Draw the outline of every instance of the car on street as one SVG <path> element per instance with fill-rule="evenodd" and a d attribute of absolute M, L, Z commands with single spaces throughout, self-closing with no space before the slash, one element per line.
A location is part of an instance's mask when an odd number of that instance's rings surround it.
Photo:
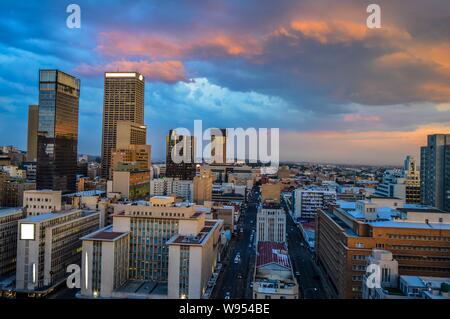
<path fill-rule="evenodd" d="M 298 272 L 295 272 L 296 277 L 297 276 L 300 276 L 300 272 L 296 271 Z"/>
<path fill-rule="evenodd" d="M 243 277 L 241 273 L 238 273 L 237 277 L 238 279 L 242 279 Z"/>
<path fill-rule="evenodd" d="M 226 292 L 225 295 L 224 299 L 231 299 L 231 295 L 230 292 Z"/>

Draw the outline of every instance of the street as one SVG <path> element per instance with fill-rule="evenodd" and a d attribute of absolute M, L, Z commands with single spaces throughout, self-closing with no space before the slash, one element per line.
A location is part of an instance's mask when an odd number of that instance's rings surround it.
<path fill-rule="evenodd" d="M 323 288 L 313 260 L 313 254 L 309 251 L 300 231 L 297 226 L 293 221 L 292 217 L 287 212 L 286 225 L 286 230 L 287 234 L 288 250 L 291 260 L 293 266 L 293 270 L 299 284 L 302 298 L 307 299 L 325 299 L 326 295 Z"/>
<path fill-rule="evenodd" d="M 252 191 L 249 196 L 247 211 L 240 212 L 244 215 L 241 215 L 238 226 L 238 231 L 231 241 L 228 249 L 228 253 L 223 264 L 223 271 L 220 276 L 212 295 L 214 299 L 223 299 L 228 296 L 232 299 L 251 299 L 252 295 L 252 290 L 250 286 L 252 282 L 256 255 L 254 244 L 256 240 L 256 229 L 257 197 L 259 196 Z M 240 256 L 239 262 L 235 264 L 235 259 L 238 252 Z M 240 227 L 243 227 L 244 233 L 240 232 Z M 249 241 L 252 236 L 252 242 Z"/>

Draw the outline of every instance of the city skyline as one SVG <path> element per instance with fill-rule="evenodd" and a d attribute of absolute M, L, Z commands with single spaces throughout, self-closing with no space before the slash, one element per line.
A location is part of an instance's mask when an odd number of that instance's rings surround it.
<path fill-rule="evenodd" d="M 450 94 L 447 84 L 450 80 L 450 61 L 446 53 L 450 45 L 445 10 L 438 10 L 445 1 L 435 1 L 436 6 L 427 6 L 417 1 L 409 2 L 409 6 L 381 1 L 383 28 L 370 31 L 365 25 L 367 3 L 345 1 L 337 5 L 324 2 L 300 1 L 262 2 L 245 4 L 204 1 L 198 4 L 161 4 L 157 8 L 145 2 L 109 4 L 106 10 L 100 3 L 78 1 L 82 11 L 81 29 L 67 29 L 65 5 L 48 2 L 21 4 L 5 1 L 0 6 L 10 15 L 0 25 L 2 35 L 1 56 L 0 77 L 2 81 L 0 111 L 0 144 L 12 144 L 26 150 L 27 105 L 38 103 L 38 69 L 55 68 L 81 78 L 79 134 L 79 152 L 100 156 L 103 100 L 103 75 L 105 71 L 134 71 L 143 73 L 146 78 L 144 123 L 148 126 L 148 141 L 152 145 L 154 160 L 164 160 L 165 137 L 171 128 L 190 127 L 195 119 L 202 119 L 207 127 L 280 127 L 280 160 L 358 164 L 399 165 L 406 154 L 419 158 L 420 147 L 426 144 L 427 134 L 450 133 Z M 11 131 L 24 132 L 10 136 Z M 173 113 L 184 114 L 174 118 Z"/>

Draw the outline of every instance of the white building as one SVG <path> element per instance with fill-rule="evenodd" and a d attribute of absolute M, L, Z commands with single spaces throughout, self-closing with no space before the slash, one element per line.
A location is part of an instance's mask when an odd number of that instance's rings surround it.
<path fill-rule="evenodd" d="M 166 196 L 175 195 L 181 197 L 183 197 L 186 201 L 193 202 L 193 180 L 183 180 L 171 178 L 160 178 L 158 179 L 152 179 L 150 182 L 150 196 Z"/>
<path fill-rule="evenodd" d="M 257 228 L 256 233 L 257 237 L 257 241 L 270 242 L 285 243 L 286 237 L 286 214 L 284 210 L 280 204 L 274 203 L 263 203 L 258 207 L 257 220 Z"/>
<path fill-rule="evenodd" d="M 368 259 L 368 265 L 372 264 L 379 267 L 379 281 L 377 285 L 370 279 L 374 276 L 368 272 L 364 277 L 362 287 L 363 294 L 362 295 L 364 299 L 443 299 L 450 300 L 450 278 L 431 277 L 421 276 L 399 275 L 398 268 L 398 262 L 393 257 L 390 251 L 374 249 L 371 256 Z M 366 285 L 369 280 L 373 284 Z"/>
<path fill-rule="evenodd" d="M 188 204 L 175 204 L 175 197 L 155 196 L 148 202 L 142 202 L 137 205 L 114 204 L 113 227 L 83 238 L 83 256 L 82 271 L 83 284 L 80 296 L 86 298 L 183 298 L 195 299 L 201 298 L 216 265 L 220 243 L 220 236 L 223 225 L 223 220 L 206 220 L 203 206 Z M 96 270 L 101 268 L 101 275 Z M 128 257 L 126 245 L 128 241 Z M 143 290 L 138 287 L 150 288 Z M 125 276 L 127 281 L 123 284 Z"/>
<path fill-rule="evenodd" d="M 34 292 L 40 294 L 45 294 L 56 285 L 66 280 L 67 265 L 74 264 L 79 265 L 81 260 L 81 249 L 82 243 L 80 238 L 98 229 L 100 220 L 99 213 L 91 211 L 73 210 L 59 213 L 51 213 L 28 217 L 19 221 L 18 229 L 17 246 L 16 283 L 16 290 L 20 292 Z"/>
<path fill-rule="evenodd" d="M 257 252 L 258 251 L 253 283 L 253 299 L 299 299 L 299 290 L 297 282 L 293 274 L 292 266 L 285 244 L 269 242 L 258 242 Z"/>
<path fill-rule="evenodd" d="M 306 188 L 304 189 L 296 189 L 293 196 L 294 200 L 294 219 L 302 218 L 305 219 L 310 219 L 315 218 L 318 209 L 322 209 L 336 202 L 336 191 L 332 190 L 317 188 Z"/>
<path fill-rule="evenodd" d="M 113 232 L 113 226 L 108 226 L 81 238 L 83 242 L 82 247 L 82 256 L 83 274 L 81 291 L 82 295 L 95 296 L 101 296 L 107 298 L 112 298 L 114 290 L 120 287 L 128 280 L 129 268 L 129 232 Z"/>
<path fill-rule="evenodd" d="M 28 190 L 24 191 L 23 200 L 23 204 L 27 214 L 27 216 L 35 216 L 48 213 L 60 211 L 61 209 L 61 191 L 45 190 Z"/>

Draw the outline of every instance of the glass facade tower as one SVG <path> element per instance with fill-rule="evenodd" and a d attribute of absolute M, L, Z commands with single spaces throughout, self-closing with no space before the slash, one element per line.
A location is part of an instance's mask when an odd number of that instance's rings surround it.
<path fill-rule="evenodd" d="M 37 189 L 43 189 L 60 190 L 64 193 L 76 192 L 77 149 L 78 137 L 78 120 L 79 106 L 80 80 L 72 76 L 58 70 L 40 70 L 39 77 L 39 111 L 38 134 L 37 161 Z"/>

